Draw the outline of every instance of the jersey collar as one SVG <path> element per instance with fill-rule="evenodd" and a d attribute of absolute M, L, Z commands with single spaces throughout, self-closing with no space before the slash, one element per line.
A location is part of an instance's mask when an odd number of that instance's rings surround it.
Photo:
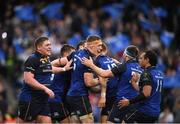
<path fill-rule="evenodd" d="M 124 63 L 133 63 L 137 62 L 137 60 L 131 59 L 126 62 Z"/>
<path fill-rule="evenodd" d="M 37 51 L 35 51 L 35 55 L 39 56 L 37 57 L 45 58 L 46 56 Z"/>
<path fill-rule="evenodd" d="M 157 68 L 154 66 L 150 66 L 145 69 L 147 70 L 151 70 Z"/>

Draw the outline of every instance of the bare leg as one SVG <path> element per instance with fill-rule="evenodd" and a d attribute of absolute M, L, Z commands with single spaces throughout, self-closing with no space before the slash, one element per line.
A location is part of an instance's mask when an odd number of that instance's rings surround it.
<path fill-rule="evenodd" d="M 22 123 L 31 123 L 35 121 L 25 121 L 18 117 L 16 122 L 17 124 Z"/>
<path fill-rule="evenodd" d="M 70 117 L 68 115 L 68 117 L 61 121 L 60 123 L 70 123 Z"/>
<path fill-rule="evenodd" d="M 87 115 L 85 115 L 80 117 L 80 121 L 83 123 L 94 123 L 94 119 L 92 113 L 91 113 Z"/>
<path fill-rule="evenodd" d="M 101 123 L 107 123 L 107 120 L 108 116 L 106 115 L 101 115 Z"/>
<path fill-rule="evenodd" d="M 70 122 L 73 123 L 80 123 L 79 117 L 76 115 L 72 115 L 70 119 Z"/>
<path fill-rule="evenodd" d="M 39 115 L 37 117 L 37 121 L 35 122 L 40 123 L 52 123 L 51 118 L 49 116 Z"/>

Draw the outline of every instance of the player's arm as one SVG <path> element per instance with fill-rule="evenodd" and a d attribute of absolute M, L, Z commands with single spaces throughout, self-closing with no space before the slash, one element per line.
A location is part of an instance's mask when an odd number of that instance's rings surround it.
<path fill-rule="evenodd" d="M 67 71 L 73 68 L 71 66 L 72 60 L 71 59 L 73 54 L 75 53 L 73 51 L 69 56 L 65 57 L 62 57 L 55 60 L 51 62 L 52 67 L 52 71 L 53 73 L 57 73 Z M 58 66 L 60 66 L 65 66 L 62 68 Z"/>
<path fill-rule="evenodd" d="M 44 91 L 46 87 L 47 86 L 45 86 L 37 81 L 34 77 L 34 74 L 31 72 L 24 72 L 24 80 L 26 84 L 27 82 L 27 84 L 35 89 L 39 90 L 43 90 Z"/>
<path fill-rule="evenodd" d="M 48 97 L 54 97 L 54 95 L 53 91 L 48 88 L 39 82 L 34 78 L 34 74 L 35 74 L 37 68 L 39 68 L 39 59 L 35 57 L 29 57 L 26 61 L 24 65 L 24 75 L 23 73 L 24 78 L 24 82 L 30 86 L 31 87 L 37 90 L 42 90 L 50 96 Z"/>
<path fill-rule="evenodd" d="M 106 96 L 107 82 L 107 78 L 103 78 L 99 76 L 99 81 L 101 85 L 101 94 L 100 98 L 98 102 L 98 107 L 104 107 L 106 102 Z"/>
<path fill-rule="evenodd" d="M 87 87 L 91 87 L 96 86 L 100 83 L 99 82 L 98 78 L 94 78 L 94 76 L 92 72 L 85 72 L 84 74 L 84 78 L 85 84 Z"/>
<path fill-rule="evenodd" d="M 50 63 L 52 64 L 50 65 L 57 67 L 66 65 L 72 58 L 72 57 L 74 53 L 73 51 L 69 56 L 65 57 L 61 57 L 57 59 L 56 59 Z"/>
<path fill-rule="evenodd" d="M 117 64 L 121 64 L 119 61 L 113 58 L 111 59 Z"/>
<path fill-rule="evenodd" d="M 114 76 L 111 70 L 105 70 L 98 67 L 94 64 L 92 58 L 88 59 L 84 57 L 84 58 L 81 59 L 82 64 L 86 65 L 86 66 L 91 68 L 93 70 L 99 75 L 102 77 L 106 77 L 104 78 L 109 77 L 113 77 Z"/>
<path fill-rule="evenodd" d="M 152 87 L 152 78 L 150 73 L 145 71 L 145 72 L 142 73 L 140 81 L 141 81 L 142 85 L 142 91 L 140 91 L 140 94 L 144 95 L 144 99 L 142 97 L 142 100 L 146 99 L 147 98 L 151 95 Z M 130 102 L 134 103 L 132 101 L 134 100 L 130 101 Z"/>
<path fill-rule="evenodd" d="M 34 77 L 34 74 L 31 72 L 24 72 L 24 80 L 26 84 L 27 82 L 27 84 L 35 89 L 44 91 L 46 93 L 50 96 L 49 97 L 53 98 L 54 96 L 54 95 L 53 91 L 48 88 L 42 84 L 37 81 Z"/>
<path fill-rule="evenodd" d="M 120 100 L 119 105 L 121 107 L 128 106 L 130 104 L 134 104 L 142 101 L 147 99 L 151 94 L 152 88 L 152 81 L 150 73 L 146 72 L 145 72 L 140 76 L 142 76 L 140 82 L 141 80 L 142 86 L 142 91 L 139 92 L 139 95 L 129 100 L 125 98 L 122 100 Z"/>
<path fill-rule="evenodd" d="M 100 68 L 93 63 L 92 58 L 88 59 L 84 57 L 84 58 L 81 59 L 82 64 L 87 65 L 85 66 L 89 67 L 96 73 L 100 76 L 106 78 L 113 77 L 117 75 L 120 76 L 124 71 L 125 73 L 126 67 L 126 65 L 124 64 L 119 64 L 119 65 L 115 67 L 110 70 L 105 70 L 101 68 Z"/>
<path fill-rule="evenodd" d="M 64 57 L 56 59 L 51 62 L 52 66 L 53 66 L 57 67 L 66 65 L 68 62 L 68 58 L 67 57 Z"/>
<path fill-rule="evenodd" d="M 52 73 L 56 73 L 68 71 L 68 70 L 72 69 L 71 65 L 72 61 L 71 59 L 70 61 L 68 61 L 64 67 L 60 67 L 52 66 Z"/>
<path fill-rule="evenodd" d="M 138 83 L 137 83 L 140 77 L 140 74 L 139 74 L 135 72 L 135 73 L 132 74 L 131 83 L 132 87 L 136 90 L 139 91 L 139 88 Z"/>

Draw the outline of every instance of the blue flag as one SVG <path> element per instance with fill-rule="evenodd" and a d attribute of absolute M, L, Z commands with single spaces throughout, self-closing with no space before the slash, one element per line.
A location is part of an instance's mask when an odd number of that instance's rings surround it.
<path fill-rule="evenodd" d="M 37 15 L 38 14 L 35 14 L 33 9 L 34 9 L 32 5 L 21 5 L 16 7 L 15 8 L 15 13 L 16 17 L 23 21 L 37 21 L 39 19 Z"/>
<path fill-rule="evenodd" d="M 160 36 L 160 39 L 167 48 L 169 47 L 174 37 L 174 33 L 166 31 L 163 31 Z"/>
<path fill-rule="evenodd" d="M 41 14 L 46 15 L 44 16 L 48 19 L 62 19 L 64 17 L 63 13 L 61 13 L 60 9 L 61 11 L 61 9 L 64 5 L 64 3 L 56 2 L 57 3 L 52 3 L 48 5 L 44 8 L 41 10 Z"/>

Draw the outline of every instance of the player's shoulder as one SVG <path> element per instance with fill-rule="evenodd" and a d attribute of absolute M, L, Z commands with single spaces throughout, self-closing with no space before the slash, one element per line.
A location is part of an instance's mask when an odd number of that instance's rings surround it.
<path fill-rule="evenodd" d="M 163 78 L 164 77 L 164 73 L 160 70 L 158 69 L 154 69 L 154 75 L 157 77 Z"/>
<path fill-rule="evenodd" d="M 106 59 L 108 57 L 104 55 L 99 55 L 96 59 L 97 61 L 101 61 Z"/>
<path fill-rule="evenodd" d="M 25 62 L 27 63 L 28 62 L 34 63 L 32 62 L 38 62 L 40 60 L 40 56 L 35 55 L 37 54 L 32 53 L 27 59 Z"/>
<path fill-rule="evenodd" d="M 82 50 L 78 50 L 74 52 L 74 54 L 80 56 L 89 55 L 89 52 L 87 50 L 83 49 Z"/>

